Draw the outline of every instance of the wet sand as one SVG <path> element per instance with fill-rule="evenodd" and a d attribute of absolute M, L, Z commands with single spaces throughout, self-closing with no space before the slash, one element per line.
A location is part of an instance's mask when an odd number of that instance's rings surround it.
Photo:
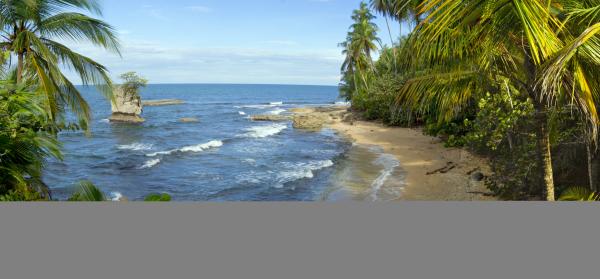
<path fill-rule="evenodd" d="M 479 171 L 486 175 L 490 175 L 490 169 L 485 159 L 478 157 L 463 149 L 453 148 L 445 148 L 441 140 L 437 138 L 424 135 L 422 129 L 388 127 L 372 122 L 343 120 L 345 109 L 339 107 L 339 111 L 326 111 L 330 118 L 329 122 L 325 127 L 332 129 L 347 137 L 360 146 L 378 146 L 386 153 L 395 156 L 401 165 L 387 178 L 391 182 L 386 182 L 386 187 L 397 185 L 397 181 L 402 181 L 401 194 L 394 200 L 421 201 L 477 201 L 496 200 L 489 193 L 482 181 L 474 181 L 470 174 L 474 171 Z M 359 156 L 352 157 L 351 151 L 348 158 L 356 163 L 370 164 L 370 160 L 365 160 Z M 345 191 L 361 193 L 354 188 L 362 182 L 348 183 Z M 304 109 L 299 113 L 323 113 L 317 111 L 313 112 L 309 109 Z"/>

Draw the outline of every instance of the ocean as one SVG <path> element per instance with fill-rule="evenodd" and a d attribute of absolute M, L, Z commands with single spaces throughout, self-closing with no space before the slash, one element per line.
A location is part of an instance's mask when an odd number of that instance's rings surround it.
<path fill-rule="evenodd" d="M 175 201 L 312 201 L 344 199 L 348 197 L 342 181 L 354 181 L 352 168 L 356 168 L 348 158 L 349 154 L 360 152 L 357 147 L 331 130 L 325 129 L 317 133 L 293 129 L 291 123 L 252 122 L 248 117 L 255 114 L 288 114 L 290 108 L 332 105 L 339 101 L 337 87 L 329 86 L 251 85 L 181 85 L 150 85 L 142 90 L 142 99 L 180 99 L 186 102 L 182 105 L 153 107 L 145 107 L 143 116 L 147 121 L 141 125 L 117 124 L 109 123 L 110 103 L 91 87 L 80 88 L 93 109 L 92 136 L 87 136 L 82 132 L 62 132 L 59 137 L 63 145 L 64 161 L 51 160 L 46 164 L 44 180 L 52 189 L 53 199 L 62 200 L 69 198 L 77 181 L 90 180 L 114 199 L 124 196 L 131 200 L 141 200 L 150 193 L 169 193 Z M 386 154 L 371 158 L 373 177 L 361 182 L 365 187 L 362 194 L 351 198 L 377 200 L 376 193 L 385 181 L 377 181 L 390 175 L 390 166 L 396 166 L 396 162 L 381 163 Z M 180 118 L 198 118 L 198 123 L 181 123 Z M 369 154 L 378 154 L 370 148 Z"/>

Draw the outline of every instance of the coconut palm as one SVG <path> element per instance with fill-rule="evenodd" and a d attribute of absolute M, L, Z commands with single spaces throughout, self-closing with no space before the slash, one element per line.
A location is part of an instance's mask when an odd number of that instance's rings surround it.
<path fill-rule="evenodd" d="M 95 0 L 1 0 L 0 4 L 1 48 L 9 52 L 17 59 L 16 72 L 16 82 L 20 84 L 27 79 L 32 79 L 38 81 L 40 93 L 45 96 L 46 106 L 52 121 L 57 121 L 66 105 L 86 124 L 90 118 L 90 108 L 73 83 L 66 77 L 61 69 L 68 68 L 75 71 L 85 85 L 92 84 L 97 86 L 107 96 L 111 96 L 111 82 L 105 67 L 90 58 L 75 52 L 59 41 L 63 40 L 81 42 L 88 42 L 96 46 L 118 53 L 119 45 L 113 28 L 109 24 L 79 12 L 71 12 L 66 10 L 77 10 L 97 15 L 101 15 L 99 2 Z"/>
<path fill-rule="evenodd" d="M 393 47 L 394 43 L 393 35 L 392 35 L 389 21 L 389 17 L 393 17 L 393 12 L 391 8 L 392 2 L 391 0 L 371 0 L 371 8 L 380 13 L 383 15 L 385 20 L 389 35 L 391 44 Z"/>
<path fill-rule="evenodd" d="M 370 71 L 372 71 L 374 66 L 372 56 L 378 49 L 377 43 L 380 44 L 380 40 L 377 36 L 378 28 L 373 22 L 374 16 L 369 9 L 366 3 L 362 2 L 359 9 L 354 11 L 352 17 L 354 22 L 351 26 L 346 41 L 340 44 L 340 47 L 344 48 L 342 53 L 346 56 L 342 68 L 346 85 L 351 85 L 351 94 L 346 93 L 347 96 L 353 96 L 356 91 L 368 87 L 368 76 Z M 359 78 L 361 82 L 356 82 Z"/>
<path fill-rule="evenodd" d="M 385 16 L 388 16 L 394 18 L 400 22 L 406 21 L 410 23 L 414 23 L 418 24 L 421 20 L 421 13 L 419 12 L 421 4 L 426 1 L 420 0 L 371 0 L 371 7 L 378 12 Z"/>
<path fill-rule="evenodd" d="M 586 116 L 594 135 L 598 124 L 596 105 L 599 100 L 600 86 L 598 82 L 600 61 L 600 40 L 597 35 L 600 28 L 598 17 L 600 6 L 599 0 L 577 1 L 573 0 L 557 1 L 527 0 L 427 0 L 420 6 L 419 15 L 423 20 L 417 27 L 410 43 L 417 57 L 413 66 L 428 65 L 427 69 L 408 82 L 399 95 L 399 101 L 420 105 L 434 106 L 440 118 L 448 119 L 460 112 L 460 108 L 469 102 L 476 92 L 501 92 L 500 86 L 516 88 L 535 103 L 539 161 L 543 171 L 546 199 L 552 202 L 555 198 L 554 183 L 548 121 L 548 110 L 555 106 L 574 104 Z"/>

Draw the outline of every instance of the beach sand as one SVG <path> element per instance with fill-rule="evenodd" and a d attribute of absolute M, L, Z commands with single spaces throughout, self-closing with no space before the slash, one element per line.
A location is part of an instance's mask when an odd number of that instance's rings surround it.
<path fill-rule="evenodd" d="M 401 172 L 394 172 L 393 176 L 400 176 L 404 183 L 399 200 L 414 201 L 478 201 L 495 200 L 486 188 L 484 182 L 473 180 L 471 173 L 480 172 L 486 175 L 490 175 L 490 168 L 485 159 L 478 157 L 463 149 L 455 148 L 445 148 L 441 139 L 424 135 L 422 129 L 387 127 L 377 123 L 362 121 L 343 121 L 346 108 L 340 108 L 323 112 L 318 109 L 304 109 L 294 111 L 303 114 L 326 113 L 329 117 L 329 123 L 324 126 L 330 128 L 347 137 L 359 145 L 378 146 L 382 148 L 384 152 L 395 156 L 400 163 Z"/>

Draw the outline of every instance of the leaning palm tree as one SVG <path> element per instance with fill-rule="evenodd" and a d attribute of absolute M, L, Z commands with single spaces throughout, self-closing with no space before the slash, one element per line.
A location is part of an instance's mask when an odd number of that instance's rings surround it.
<path fill-rule="evenodd" d="M 0 48 L 9 52 L 17 59 L 16 72 L 16 81 L 19 85 L 26 79 L 32 79 L 38 82 L 40 93 L 45 96 L 46 106 L 53 121 L 57 121 L 67 106 L 77 115 L 82 123 L 87 125 L 91 116 L 89 106 L 73 83 L 65 75 L 61 69 L 67 68 L 76 71 L 84 85 L 94 84 L 107 96 L 111 96 L 112 84 L 106 68 L 90 58 L 73 51 L 60 41 L 88 42 L 113 52 L 119 53 L 119 44 L 113 28 L 109 24 L 79 12 L 71 12 L 66 10 L 77 10 L 97 15 L 101 15 L 99 3 L 95 0 L 0 0 L 0 20 L 1 32 Z"/>
<path fill-rule="evenodd" d="M 390 17 L 394 17 L 394 13 L 392 9 L 391 10 L 392 4 L 392 0 L 371 0 L 371 8 L 372 8 L 376 11 L 382 14 L 386 22 L 387 29 L 389 34 L 391 45 L 392 46 L 394 45 L 394 41 L 390 26 L 389 19 Z M 402 31 L 399 32 L 402 33 Z"/>
<path fill-rule="evenodd" d="M 427 0 L 420 6 L 419 13 L 422 19 L 411 39 L 411 45 L 417 56 L 414 67 L 425 64 L 429 66 L 427 70 L 407 82 L 398 99 L 420 105 L 434 105 L 440 115 L 447 119 L 460 112 L 460 108 L 470 101 L 475 92 L 501 92 L 500 87 L 505 86 L 516 89 L 533 101 L 536 109 L 536 131 L 539 160 L 543 172 L 546 200 L 555 201 L 555 196 L 548 114 L 549 110 L 558 105 L 575 104 L 586 117 L 594 134 L 598 125 L 596 105 L 600 99 L 600 70 L 600 39 L 597 35 L 600 28 L 597 17 L 600 4 L 598 0 L 577 1 L 573 0 L 554 1 L 536 0 Z"/>
<path fill-rule="evenodd" d="M 378 50 L 377 43 L 381 44 L 381 40 L 377 36 L 378 28 L 373 22 L 374 16 L 369 9 L 366 3 L 362 2 L 359 9 L 354 11 L 352 17 L 354 21 L 348 33 L 346 41 L 339 45 L 344 48 L 343 53 L 346 57 L 342 66 L 342 71 L 345 77 L 351 77 L 355 86 L 360 85 L 356 81 L 357 74 L 362 81 L 361 87 L 368 87 L 367 76 L 369 72 L 373 70 L 374 66 L 372 55 Z"/>

